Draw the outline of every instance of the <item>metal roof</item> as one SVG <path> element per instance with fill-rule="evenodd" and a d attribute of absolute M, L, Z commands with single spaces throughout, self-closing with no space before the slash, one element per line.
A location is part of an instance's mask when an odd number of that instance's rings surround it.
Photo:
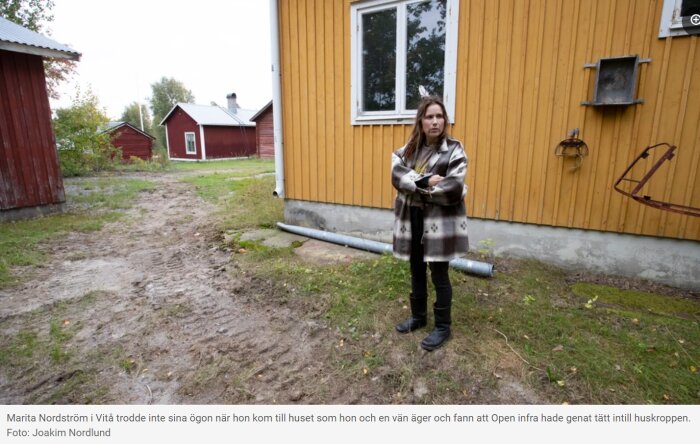
<path fill-rule="evenodd" d="M 111 132 L 123 126 L 127 126 L 131 128 L 139 133 L 143 134 L 143 135 L 155 140 L 155 137 L 141 130 L 128 122 L 122 121 L 110 121 L 102 128 L 98 128 L 102 134 L 103 133 Z"/>
<path fill-rule="evenodd" d="M 255 115 L 254 115 L 249 119 L 252 121 L 256 121 L 257 118 L 265 112 L 268 108 L 272 106 L 272 100 L 269 102 L 259 110 L 257 111 Z"/>
<path fill-rule="evenodd" d="M 0 49 L 15 52 L 37 55 L 44 57 L 65 58 L 76 60 L 80 59 L 81 54 L 68 46 L 59 43 L 47 37 L 16 24 L 0 16 Z"/>
<path fill-rule="evenodd" d="M 120 121 L 110 121 L 103 127 L 97 129 L 101 131 L 101 132 L 105 132 L 128 122 Z"/>
<path fill-rule="evenodd" d="M 223 110 L 237 121 L 238 121 L 240 126 L 256 126 L 255 122 L 251 121 L 252 117 L 256 114 L 257 110 L 238 108 L 234 111 L 228 108 L 220 107 Z"/>
<path fill-rule="evenodd" d="M 237 108 L 235 113 L 225 108 L 218 106 L 199 105 L 188 103 L 179 103 L 174 106 L 162 120 L 159 125 L 163 125 L 176 108 L 179 107 L 189 115 L 198 125 L 233 126 L 255 126 L 255 123 L 249 120 L 256 112 L 256 110 Z"/>

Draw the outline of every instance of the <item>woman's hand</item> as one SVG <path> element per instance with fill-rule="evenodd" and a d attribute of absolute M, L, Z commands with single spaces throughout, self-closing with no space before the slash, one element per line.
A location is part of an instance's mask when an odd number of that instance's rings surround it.
<path fill-rule="evenodd" d="M 433 187 L 439 183 L 444 179 L 444 177 L 439 175 L 434 175 L 429 177 L 428 183 L 429 187 Z"/>

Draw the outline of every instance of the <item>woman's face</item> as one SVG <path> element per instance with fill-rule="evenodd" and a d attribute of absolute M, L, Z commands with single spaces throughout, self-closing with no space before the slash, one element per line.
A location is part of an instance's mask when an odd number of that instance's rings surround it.
<path fill-rule="evenodd" d="M 425 114 L 422 118 L 422 128 L 429 144 L 433 144 L 443 133 L 445 125 L 445 116 L 443 115 L 442 108 L 437 104 L 431 104 L 427 109 Z"/>

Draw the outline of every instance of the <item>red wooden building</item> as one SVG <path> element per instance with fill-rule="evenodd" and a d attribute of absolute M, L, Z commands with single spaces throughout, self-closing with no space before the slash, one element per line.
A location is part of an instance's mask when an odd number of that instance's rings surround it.
<path fill-rule="evenodd" d="M 273 105 L 271 101 L 255 114 L 251 119 L 256 125 L 256 152 L 258 157 L 270 159 L 274 158 L 274 145 L 273 122 Z"/>
<path fill-rule="evenodd" d="M 255 110 L 242 109 L 237 107 L 235 93 L 227 96 L 229 100 L 229 108 L 181 103 L 176 104 L 163 119 L 160 124 L 165 126 L 166 140 L 169 158 L 175 160 L 207 160 L 246 157 L 256 155 L 256 137 L 255 124 L 249 120 L 255 114 Z"/>
<path fill-rule="evenodd" d="M 0 220 L 10 220 L 34 216 L 62 210 L 65 200 L 63 183 L 57 156 L 55 139 L 51 119 L 51 112 L 46 87 L 43 58 L 64 58 L 78 61 L 81 54 L 68 47 L 0 17 Z"/>
<path fill-rule="evenodd" d="M 152 149 L 154 137 L 140 130 L 127 122 L 110 122 L 108 128 L 104 132 L 109 134 L 112 145 L 122 151 L 122 160 L 127 161 L 132 157 L 137 157 L 147 161 L 151 159 L 152 155 Z"/>

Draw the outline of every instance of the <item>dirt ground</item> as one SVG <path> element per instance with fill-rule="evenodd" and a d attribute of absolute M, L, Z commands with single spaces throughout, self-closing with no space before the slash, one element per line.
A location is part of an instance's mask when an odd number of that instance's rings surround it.
<path fill-rule="evenodd" d="M 343 347 L 343 339 L 322 320 L 276 302 L 273 284 L 249 277 L 222 244 L 213 228 L 212 207 L 196 195 L 192 185 L 179 181 L 179 174 L 150 174 L 145 178 L 158 184 L 154 190 L 142 193 L 126 217 L 94 233 L 73 233 L 49 246 L 48 263 L 21 271 L 27 279 L 18 287 L 0 290 L 0 330 L 7 338 L 26 330 L 39 331 L 39 340 L 49 341 L 49 325 L 58 319 L 62 327 L 76 332 L 65 345 L 70 360 L 58 365 L 45 356 L 8 375 L 0 373 L 0 403 L 115 403 L 122 404 L 301 403 L 336 404 L 392 402 L 382 390 L 378 390 L 376 377 L 365 385 L 340 381 L 330 361 L 338 356 L 338 344 Z M 309 260 L 318 260 L 319 245 L 308 244 Z"/>
<path fill-rule="evenodd" d="M 89 402 L 131 404 L 266 403 L 312 402 L 345 403 L 362 400 L 325 380 L 323 355 L 334 335 L 321 323 L 300 320 L 285 307 L 255 302 L 267 284 L 250 280 L 233 260 L 230 253 L 219 247 L 210 214 L 214 208 L 195 195 L 192 185 L 180 182 L 175 174 L 148 175 L 147 179 L 158 183 L 154 191 L 142 193 L 127 217 L 94 233 L 73 233 L 50 247 L 48 264 L 24 272 L 32 276 L 19 287 L 0 291 L 0 325 L 7 336 L 25 329 L 48 327 L 59 306 L 63 324 L 81 326 L 67 344 L 74 359 L 58 373 L 55 367 L 38 361 L 12 378 L 0 377 L 0 402 L 4 404 L 39 402 Z M 319 384 L 330 389 L 321 396 L 315 396 Z M 66 384 L 73 377 L 78 383 Z"/>
<path fill-rule="evenodd" d="M 49 245 L 47 263 L 23 270 L 26 278 L 20 286 L 0 290 L 0 333 L 10 338 L 25 330 L 39 331 L 39 340 L 49 341 L 52 322 L 73 333 L 62 346 L 68 357 L 58 364 L 44 355 L 9 373 L 0 372 L 0 404 L 50 403 L 149 404 L 355 404 L 418 403 L 429 389 L 430 383 L 417 376 L 397 399 L 397 372 L 408 363 L 421 370 L 439 369 L 465 352 L 448 347 L 426 354 L 417 346 L 411 351 L 398 347 L 373 377 L 357 378 L 337 370 L 348 356 L 363 352 L 306 306 L 282 302 L 278 284 L 254 278 L 227 248 L 214 228 L 213 207 L 197 196 L 192 185 L 179 181 L 181 173 L 148 174 L 145 178 L 156 183 L 155 189 L 141 193 L 127 216 L 95 233 L 73 233 Z M 476 375 L 462 375 L 463 395 L 459 402 L 520 404 L 550 402 L 520 383 L 523 364 L 501 344 L 504 350 L 497 385 Z M 298 251 L 306 251 L 308 261 L 325 261 L 334 256 L 323 242 L 309 241 Z M 396 334 L 376 335 L 364 341 L 397 341 Z M 354 254 L 346 250 L 335 256 L 339 260 L 351 260 Z"/>

